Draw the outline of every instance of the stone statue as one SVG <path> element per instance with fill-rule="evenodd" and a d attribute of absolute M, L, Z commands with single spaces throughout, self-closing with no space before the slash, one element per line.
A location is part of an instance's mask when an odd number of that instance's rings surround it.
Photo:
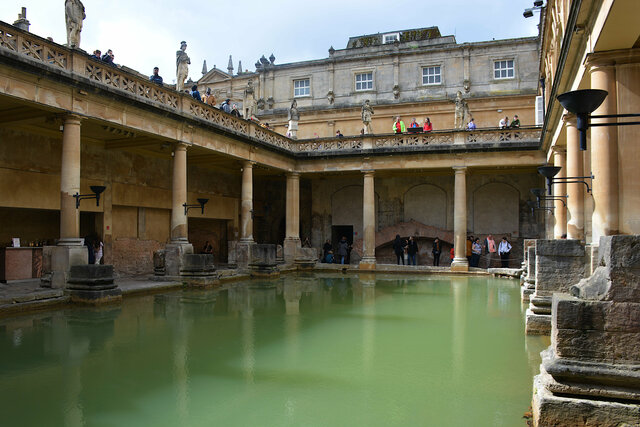
<path fill-rule="evenodd" d="M 299 117 L 299 113 L 297 107 L 297 101 L 294 99 L 288 112 L 288 118 L 289 122 L 288 133 L 287 131 L 288 136 L 294 139 L 297 139 L 297 134 Z"/>
<path fill-rule="evenodd" d="M 190 63 L 190 59 L 185 51 L 187 47 L 187 43 L 182 40 L 180 48 L 176 53 L 177 76 L 176 85 L 176 90 L 180 92 L 184 90 L 184 82 L 188 75 L 188 66 Z"/>
<path fill-rule="evenodd" d="M 462 98 L 462 92 L 458 91 L 456 96 L 455 105 L 455 112 L 454 129 L 459 130 L 465 130 L 466 124 L 469 120 L 471 116 L 467 102 Z"/>
<path fill-rule="evenodd" d="M 249 120 L 253 119 L 257 111 L 257 104 L 254 93 L 253 81 L 250 78 L 247 83 L 247 87 L 246 87 L 244 92 L 245 98 L 243 103 L 245 115 L 244 117 Z"/>
<path fill-rule="evenodd" d="M 362 121 L 364 125 L 364 134 L 372 134 L 373 130 L 371 124 L 371 117 L 374 113 L 373 107 L 369 104 L 369 100 L 365 100 L 362 107 L 361 111 L 361 115 Z"/>
<path fill-rule="evenodd" d="M 83 27 L 83 21 L 86 17 L 84 6 L 80 0 L 65 0 L 65 16 L 67 35 L 67 46 L 74 48 L 78 48 L 80 44 L 82 25 Z"/>

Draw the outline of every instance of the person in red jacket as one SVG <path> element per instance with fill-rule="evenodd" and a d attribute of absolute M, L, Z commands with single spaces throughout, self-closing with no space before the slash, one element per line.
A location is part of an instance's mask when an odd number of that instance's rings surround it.
<path fill-rule="evenodd" d="M 427 117 L 424 124 L 423 129 L 424 132 L 431 132 L 433 129 L 432 123 L 431 123 L 429 118 Z"/>

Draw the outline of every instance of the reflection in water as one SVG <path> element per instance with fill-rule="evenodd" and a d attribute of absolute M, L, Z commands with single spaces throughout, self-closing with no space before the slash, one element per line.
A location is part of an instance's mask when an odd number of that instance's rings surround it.
<path fill-rule="evenodd" d="M 0 390 L 11 390 L 0 401 L 4 425 L 318 425 L 374 425 L 438 425 L 517 425 L 530 400 L 532 378 L 540 363 L 539 352 L 549 343 L 538 337 L 524 339 L 517 282 L 481 278 L 426 276 L 405 277 L 363 274 L 356 277 L 331 272 L 319 279 L 309 275 L 293 275 L 271 280 L 231 284 L 216 290 L 175 291 L 160 295 L 128 299 L 119 307 L 96 310 L 67 310 L 0 320 Z M 30 410 L 36 401 L 40 410 Z"/>

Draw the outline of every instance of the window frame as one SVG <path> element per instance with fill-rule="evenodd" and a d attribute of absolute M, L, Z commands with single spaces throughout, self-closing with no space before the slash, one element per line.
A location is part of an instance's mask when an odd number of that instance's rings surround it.
<path fill-rule="evenodd" d="M 375 91 L 375 74 L 374 70 L 355 70 L 353 74 L 354 74 L 353 80 L 354 84 L 354 91 L 360 93 L 360 92 Z M 358 81 L 358 76 L 371 74 L 371 80 L 364 80 Z M 371 83 L 371 87 L 364 88 L 358 89 L 358 84 L 368 83 L 369 82 Z"/>
<path fill-rule="evenodd" d="M 383 44 L 391 44 L 395 42 L 396 41 L 400 42 L 400 34 L 399 32 L 395 32 L 393 33 L 387 33 L 382 35 L 382 38 Z M 395 39 L 393 40 L 387 41 L 386 38 L 388 37 L 395 37 Z"/>
<path fill-rule="evenodd" d="M 516 78 L 516 62 L 515 58 L 503 58 L 499 59 L 492 59 L 492 80 L 508 80 Z M 500 76 L 496 77 L 496 71 L 500 72 L 501 75 L 503 71 L 506 71 L 507 76 L 503 77 Z M 496 68 L 496 64 L 505 62 L 505 68 L 499 67 L 501 68 Z M 512 70 L 512 76 L 508 76 L 509 70 Z M 510 61 L 512 63 L 511 69 L 508 67 Z"/>
<path fill-rule="evenodd" d="M 442 65 L 438 64 L 431 65 L 421 66 L 421 86 L 437 86 L 443 84 L 443 69 Z M 425 78 L 430 76 L 439 76 L 439 82 L 429 83 L 425 83 Z M 432 69 L 436 69 L 434 68 L 439 68 L 439 74 L 424 74 L 425 70 Z"/>
<path fill-rule="evenodd" d="M 292 80 L 293 94 L 293 98 L 295 99 L 300 98 L 311 97 L 311 77 L 300 77 L 298 78 L 293 78 Z M 303 81 L 308 81 L 308 86 L 299 88 L 296 88 L 296 84 L 297 82 L 301 82 Z M 304 89 L 305 88 L 307 89 L 307 93 L 296 95 L 296 90 L 300 89 Z"/>

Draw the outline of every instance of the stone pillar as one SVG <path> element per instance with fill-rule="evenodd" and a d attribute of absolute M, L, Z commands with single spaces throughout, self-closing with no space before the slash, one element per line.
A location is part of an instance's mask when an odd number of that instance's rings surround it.
<path fill-rule="evenodd" d="M 530 305 L 526 312 L 526 333 L 530 335 L 549 335 L 551 328 L 551 308 L 552 296 L 556 293 L 567 293 L 571 287 L 576 284 L 585 276 L 586 264 L 585 244 L 578 240 L 541 240 L 536 240 L 535 251 L 535 291 L 530 297 Z"/>
<path fill-rule="evenodd" d="M 359 269 L 375 269 L 376 262 L 375 253 L 375 243 L 376 221 L 375 203 L 374 170 L 364 171 L 363 206 L 363 257 L 359 265 Z"/>
<path fill-rule="evenodd" d="M 571 287 L 571 295 L 557 294 L 553 295 L 551 347 L 544 351 L 539 375 L 534 378 L 532 408 L 534 426 L 587 425 L 627 426 L 638 425 L 640 418 L 640 335 L 639 331 L 640 308 L 640 260 L 637 249 L 640 244 L 640 235 L 618 235 L 601 238 L 599 242 L 599 265 L 592 276 Z"/>
<path fill-rule="evenodd" d="M 581 183 L 571 183 L 566 185 L 568 197 L 567 204 L 568 215 L 567 226 L 567 239 L 573 239 L 584 240 L 584 192 L 585 186 Z M 571 114 L 565 114 L 564 118 L 566 129 L 567 150 L 566 157 L 566 177 L 573 177 L 584 176 L 583 167 L 582 153 L 579 148 L 579 133 L 577 129 L 577 123 L 575 115 Z"/>
<path fill-rule="evenodd" d="M 567 213 L 565 205 L 566 199 L 564 200 L 564 204 L 562 200 L 554 200 L 554 214 L 555 218 L 554 231 L 554 239 L 558 239 L 567 234 Z M 566 150 L 556 147 L 553 149 L 554 159 L 554 166 L 560 167 L 562 168 L 556 177 L 561 178 L 566 177 Z M 563 182 L 562 183 L 558 183 L 553 186 L 553 195 L 557 197 L 564 197 L 567 193 L 567 184 Z"/>
<path fill-rule="evenodd" d="M 171 230 L 171 242 L 176 243 L 184 243 L 188 242 L 188 234 L 187 217 L 183 204 L 187 202 L 187 146 L 183 143 L 178 143 L 174 149 L 173 166 L 172 195 Z"/>
<path fill-rule="evenodd" d="M 467 167 L 454 167 L 455 174 L 454 195 L 454 259 L 451 264 L 451 271 L 468 271 L 468 261 L 466 257 L 467 221 L 467 206 L 466 183 L 466 177 Z"/>
<path fill-rule="evenodd" d="M 250 248 L 254 244 L 253 235 L 253 182 L 252 173 L 254 162 L 248 161 L 244 161 L 242 171 L 241 203 L 240 212 L 240 238 L 236 248 L 236 262 L 240 268 L 247 268 L 251 260 Z"/>
<path fill-rule="evenodd" d="M 64 117 L 60 179 L 60 238 L 55 247 L 46 247 L 43 251 L 45 270 L 42 279 L 42 286 L 56 288 L 66 288 L 71 266 L 75 265 L 88 264 L 88 253 L 84 243 L 84 239 L 79 237 L 79 211 L 76 207 L 76 200 L 73 195 L 80 192 L 81 127 L 81 117 L 71 114 Z"/>
<path fill-rule="evenodd" d="M 594 208 L 592 218 L 592 243 L 597 244 L 602 236 L 617 234 L 619 229 L 618 214 L 618 160 L 617 127 L 590 127 L 591 171 L 596 178 L 593 182 L 592 194 L 594 199 Z M 605 90 L 609 93 L 599 108 L 591 114 L 595 115 L 606 115 L 617 114 L 616 81 L 614 65 L 591 65 L 591 88 Z M 598 123 L 615 122 L 617 119 L 592 119 L 591 123 Z"/>
<path fill-rule="evenodd" d="M 299 233 L 299 207 L 300 203 L 299 194 L 299 173 L 293 172 L 286 175 L 286 236 L 283 244 L 284 258 L 285 262 L 289 263 L 294 261 L 298 251 L 301 247 Z"/>
<path fill-rule="evenodd" d="M 172 207 L 171 218 L 170 243 L 166 245 L 165 252 L 165 269 L 166 275 L 176 277 L 180 275 L 184 254 L 193 254 L 193 247 L 188 241 L 188 232 L 187 217 L 183 204 L 187 202 L 187 145 L 179 141 L 174 148 L 172 190 Z"/>
<path fill-rule="evenodd" d="M 524 246 L 524 258 L 526 262 L 526 274 L 523 285 L 521 289 L 521 298 L 523 302 L 530 302 L 530 297 L 535 291 L 536 276 L 535 265 L 536 258 L 535 254 L 536 248 L 536 240 L 532 239 L 525 239 Z"/>
<path fill-rule="evenodd" d="M 76 208 L 76 200 L 73 195 L 80 192 L 81 131 L 81 124 L 80 117 L 75 115 L 67 115 L 64 120 L 63 131 L 61 168 L 60 177 L 60 238 L 57 245 L 70 246 L 82 245 L 83 241 L 79 235 L 79 209 Z"/>

